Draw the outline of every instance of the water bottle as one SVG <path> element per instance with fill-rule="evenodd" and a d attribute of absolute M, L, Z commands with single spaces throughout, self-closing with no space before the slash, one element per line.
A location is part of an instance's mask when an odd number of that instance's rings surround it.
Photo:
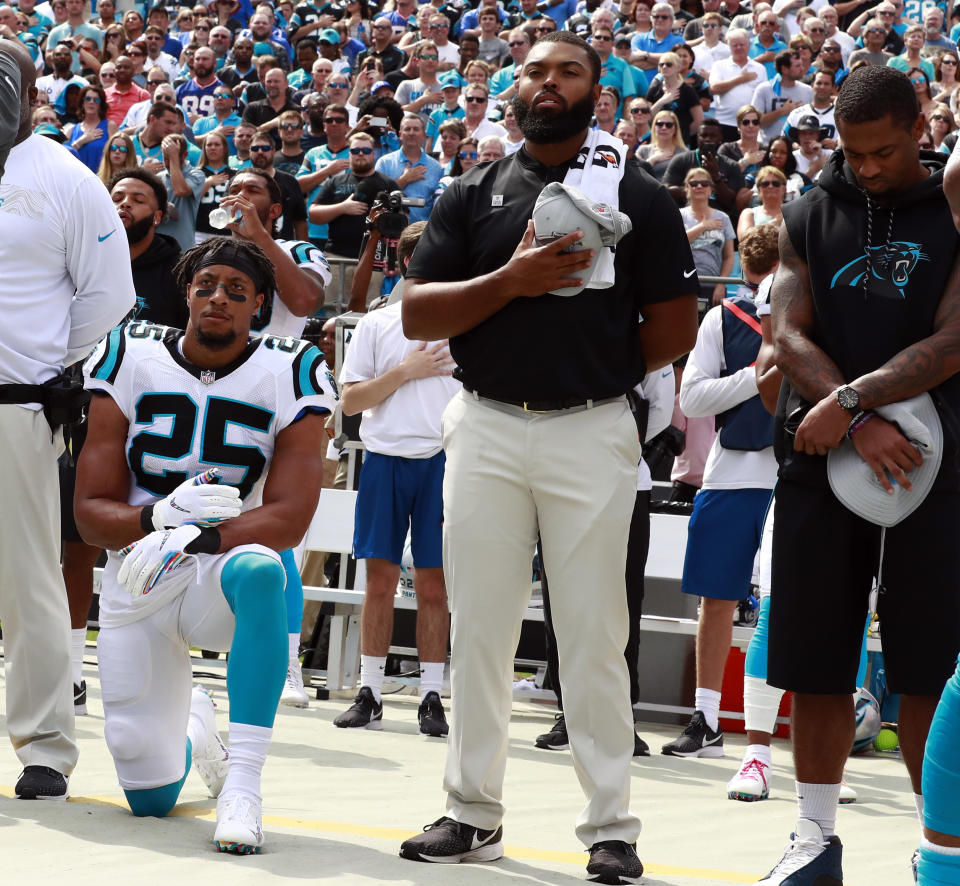
<path fill-rule="evenodd" d="M 220 230 L 238 221 L 242 218 L 242 213 L 238 210 L 229 210 L 219 207 L 210 212 L 209 221 L 211 227 Z"/>

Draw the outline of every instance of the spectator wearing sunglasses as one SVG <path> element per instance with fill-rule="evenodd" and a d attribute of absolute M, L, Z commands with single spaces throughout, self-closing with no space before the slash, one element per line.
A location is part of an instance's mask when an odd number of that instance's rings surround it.
<path fill-rule="evenodd" d="M 495 97 L 501 101 L 511 97 L 515 91 L 514 83 L 532 45 L 530 38 L 523 28 L 514 28 L 508 34 L 508 44 L 512 60 L 511 64 L 503 67 L 492 76 L 490 90 Z"/>
<path fill-rule="evenodd" d="M 479 140 L 471 136 L 461 140 L 457 148 L 449 174 L 442 177 L 438 183 L 435 194 L 436 199 L 456 179 L 477 165 L 479 161 Z"/>
<path fill-rule="evenodd" d="M 849 55 L 849 66 L 851 70 L 858 61 L 864 60 L 875 66 L 885 66 L 894 56 L 883 49 L 887 38 L 887 31 L 883 21 L 877 17 L 868 21 L 862 34 L 863 48 L 856 50 Z M 920 32 L 922 46 L 922 28 Z"/>
<path fill-rule="evenodd" d="M 298 173 L 305 158 L 305 151 L 300 143 L 304 130 L 302 116 L 299 112 L 288 111 L 281 114 L 278 130 L 280 135 L 281 145 L 280 151 L 274 156 L 274 165 L 276 169 L 294 176 Z"/>
<path fill-rule="evenodd" d="M 699 98 L 694 88 L 683 80 L 679 56 L 673 52 L 667 52 L 660 55 L 657 75 L 653 80 L 646 94 L 646 100 L 651 104 L 654 115 L 663 110 L 671 110 L 679 120 L 681 138 L 689 145 L 699 128 L 704 116 Z"/>
<path fill-rule="evenodd" d="M 331 103 L 323 109 L 321 126 L 326 140 L 325 144 L 309 148 L 306 153 L 300 168 L 296 173 L 297 181 L 303 193 L 307 195 L 306 203 L 309 207 L 316 201 L 323 183 L 332 176 L 348 169 L 350 156 L 347 137 L 350 126 L 348 114 L 345 106 Z M 308 234 L 310 241 L 320 248 L 325 250 L 328 234 L 327 224 L 317 224 L 308 219 Z"/>
<path fill-rule="evenodd" d="M 479 139 L 489 135 L 506 136 L 506 130 L 500 125 L 489 120 L 486 116 L 489 100 L 489 96 L 485 87 L 481 84 L 470 84 L 464 90 L 464 100 L 465 114 L 464 123 L 468 135 Z"/>
<path fill-rule="evenodd" d="M 636 34 L 632 40 L 633 54 L 630 61 L 646 71 L 655 71 L 663 53 L 670 51 L 677 44 L 683 42 L 683 37 L 673 32 L 675 13 L 669 3 L 656 3 L 651 9 L 652 30 L 644 34 Z"/>
<path fill-rule="evenodd" d="M 206 134 L 216 131 L 227 139 L 230 156 L 236 156 L 236 147 L 234 141 L 235 128 L 242 123 L 242 119 L 235 109 L 236 104 L 232 91 L 225 85 L 221 83 L 212 95 L 213 106 L 211 113 L 196 120 L 193 125 L 194 136 L 198 144 L 202 144 Z"/>
<path fill-rule="evenodd" d="M 636 98 L 630 103 L 625 117 L 637 127 L 638 139 L 639 146 L 649 143 L 653 134 L 652 127 L 653 114 L 651 104 L 644 98 Z"/>
<path fill-rule="evenodd" d="M 670 162 L 677 153 L 685 150 L 686 146 L 680 133 L 680 128 L 677 117 L 671 110 L 659 110 L 654 119 L 652 134 L 649 143 L 640 146 L 637 151 L 638 159 L 646 162 L 650 167 L 651 173 L 658 181 L 662 179 Z"/>
<path fill-rule="evenodd" d="M 439 61 L 438 48 L 432 40 L 422 40 L 414 52 L 419 64 L 419 74 L 417 78 L 403 81 L 398 86 L 394 97 L 406 113 L 418 115 L 426 126 L 432 113 L 440 107 L 443 101 L 442 86 L 437 76 Z M 449 24 L 445 16 L 439 16 L 444 22 Z"/>
<path fill-rule="evenodd" d="M 80 114 L 78 122 L 74 124 L 70 132 L 66 146 L 92 171 L 96 173 L 99 168 L 108 139 L 116 133 L 117 125 L 106 119 L 106 94 L 100 85 L 87 85 L 81 89 L 80 100 Z"/>
<path fill-rule="evenodd" d="M 629 102 L 636 93 L 635 81 L 629 64 L 621 58 L 613 54 L 613 32 L 611 28 L 604 26 L 596 26 L 589 41 L 591 45 L 600 57 L 601 61 L 601 77 L 599 82 L 602 87 L 611 87 L 616 90 L 619 97 L 615 110 L 618 118 L 621 114 L 622 106 L 621 101 Z"/>

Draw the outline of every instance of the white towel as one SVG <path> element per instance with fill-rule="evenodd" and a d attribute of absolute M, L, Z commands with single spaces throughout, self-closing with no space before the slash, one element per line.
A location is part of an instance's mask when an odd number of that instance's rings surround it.
<path fill-rule="evenodd" d="M 624 172 L 628 149 L 621 140 L 601 130 L 590 129 L 577 157 L 564 177 L 564 184 L 575 187 L 593 201 L 608 205 L 615 210 L 619 210 L 619 188 Z M 594 267 L 592 276 L 587 283 L 587 288 L 602 289 L 613 286 L 615 273 L 613 248 L 604 247 Z"/>

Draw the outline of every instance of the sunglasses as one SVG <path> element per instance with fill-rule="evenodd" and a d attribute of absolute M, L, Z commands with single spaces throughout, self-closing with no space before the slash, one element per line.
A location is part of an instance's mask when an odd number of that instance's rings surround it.
<path fill-rule="evenodd" d="M 348 83 L 344 82 L 328 82 L 327 84 L 328 88 L 344 89 L 348 88 Z"/>
<path fill-rule="evenodd" d="M 651 107 L 633 107 L 629 110 L 631 114 L 647 114 L 651 113 Z"/>
<path fill-rule="evenodd" d="M 419 56 L 420 60 L 434 60 L 434 61 L 438 60 L 438 55 L 434 54 L 422 54 Z"/>
<path fill-rule="evenodd" d="M 871 28 L 866 31 L 867 34 L 885 34 L 886 32 L 882 29 L 875 28 Z"/>
<path fill-rule="evenodd" d="M 760 122 L 759 118 L 753 118 L 749 119 L 745 118 L 741 120 L 741 125 L 755 126 L 759 126 Z"/>
<path fill-rule="evenodd" d="M 113 72 L 101 72 L 99 75 L 101 79 L 108 79 L 115 78 L 117 75 Z"/>
<path fill-rule="evenodd" d="M 825 33 L 825 28 L 810 28 L 806 30 L 809 32 L 807 33 Z"/>
<path fill-rule="evenodd" d="M 349 150 L 352 155 L 369 155 L 373 153 L 373 148 L 369 147 L 351 147 Z"/>
<path fill-rule="evenodd" d="M 251 146 L 250 151 L 253 152 L 272 152 L 276 149 L 272 146 L 262 145 L 255 146 Z"/>
<path fill-rule="evenodd" d="M 286 124 L 282 124 L 280 127 L 281 130 L 289 131 L 302 129 L 302 124 L 297 124 L 290 123 Z"/>
<path fill-rule="evenodd" d="M 119 144 L 112 144 L 109 149 L 111 152 L 128 153 L 128 149 L 127 146 Z"/>
<path fill-rule="evenodd" d="M 596 42 L 608 42 L 612 41 L 612 37 L 608 35 L 594 35 L 592 39 Z"/>
<path fill-rule="evenodd" d="M 392 26 L 388 25 L 373 25 L 372 28 L 374 30 L 392 30 Z"/>
<path fill-rule="evenodd" d="M 345 124 L 348 122 L 346 118 L 338 117 L 331 118 L 324 118 L 323 121 L 324 124 Z"/>
<path fill-rule="evenodd" d="M 466 103 L 482 103 L 484 104 L 488 102 L 488 98 L 480 96 L 468 96 L 464 99 Z"/>
<path fill-rule="evenodd" d="M 220 93 L 214 93 L 213 96 L 216 99 L 233 99 L 233 95 L 228 92 L 222 92 Z M 166 82 L 164 81 L 157 81 L 160 82 Z"/>
<path fill-rule="evenodd" d="M 459 158 L 463 160 L 469 159 L 474 160 L 478 159 L 478 151 L 463 151 L 458 154 Z"/>
<path fill-rule="evenodd" d="M 675 125 L 672 121 L 658 121 L 654 124 L 656 128 L 669 129 L 673 129 Z"/>
<path fill-rule="evenodd" d="M 759 182 L 757 187 L 764 188 L 779 188 L 783 186 L 783 182 L 776 180 L 766 180 L 768 181 Z"/>
<path fill-rule="evenodd" d="M 525 41 L 512 41 L 508 43 L 511 48 L 515 47 L 527 45 Z"/>
<path fill-rule="evenodd" d="M 709 181 L 704 179 L 697 179 L 687 182 L 688 186 L 695 189 L 706 188 L 710 188 L 713 184 Z"/>
<path fill-rule="evenodd" d="M 428 29 L 433 30 L 445 30 L 449 28 L 449 24 L 438 23 L 440 24 L 432 24 L 428 26 Z"/>
<path fill-rule="evenodd" d="M 671 68 L 675 65 L 671 62 L 660 62 L 658 66 L 660 68 Z"/>
<path fill-rule="evenodd" d="M 207 31 L 207 33 L 210 29 L 209 27 L 200 25 L 197 25 L 195 29 L 197 31 Z"/>
<path fill-rule="evenodd" d="M 927 84 L 927 79 L 924 77 L 913 77 L 910 82 L 916 85 Z"/>
<path fill-rule="evenodd" d="M 715 23 L 705 23 L 701 25 L 701 29 L 715 29 L 719 27 L 719 25 Z"/>
<path fill-rule="evenodd" d="M 826 46 L 822 47 L 821 52 L 838 52 L 840 51 L 839 47 L 833 46 Z"/>
<path fill-rule="evenodd" d="M 663 14 L 658 14 L 651 17 L 655 20 L 669 20 L 674 17 L 669 15 Z"/>
<path fill-rule="evenodd" d="M 955 59 L 945 58 L 941 60 L 941 65 L 947 65 L 956 66 L 958 63 Z"/>

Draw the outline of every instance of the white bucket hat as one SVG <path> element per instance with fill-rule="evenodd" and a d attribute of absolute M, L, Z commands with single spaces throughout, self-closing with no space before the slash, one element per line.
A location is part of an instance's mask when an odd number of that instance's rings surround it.
<path fill-rule="evenodd" d="M 872 470 L 860 456 L 850 440 L 829 453 L 827 464 L 828 479 L 833 493 L 844 506 L 867 521 L 888 528 L 896 525 L 908 516 L 921 504 L 932 487 L 940 469 L 943 452 L 943 433 L 939 415 L 928 392 L 904 401 L 879 407 L 875 410 L 881 417 L 897 425 L 904 436 L 922 453 L 923 464 L 909 472 L 908 477 L 913 486 L 912 490 L 906 490 L 890 478 L 894 491 L 892 495 L 886 491 Z"/>
<path fill-rule="evenodd" d="M 545 186 L 537 199 L 532 216 L 537 244 L 543 246 L 576 230 L 582 230 L 585 236 L 571 247 L 570 251 L 586 249 L 594 250 L 594 258 L 589 268 L 576 272 L 577 276 L 584 280 L 583 285 L 555 290 L 551 294 L 563 296 L 574 296 L 587 286 L 593 275 L 603 247 L 614 247 L 625 234 L 632 230 L 632 223 L 627 215 L 616 210 L 607 204 L 595 202 L 574 187 L 558 182 L 554 182 Z"/>

